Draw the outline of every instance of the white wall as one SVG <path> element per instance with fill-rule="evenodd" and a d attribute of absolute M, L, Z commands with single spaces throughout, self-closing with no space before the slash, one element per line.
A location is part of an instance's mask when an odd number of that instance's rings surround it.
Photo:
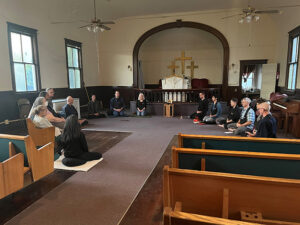
<path fill-rule="evenodd" d="M 64 88 L 68 87 L 67 79 L 66 60 L 64 38 L 71 39 L 82 43 L 83 55 L 83 69 L 84 79 L 86 86 L 95 86 L 100 85 L 98 77 L 98 63 L 96 43 L 97 38 L 86 30 L 78 29 L 78 24 L 51 25 L 50 22 L 68 18 L 67 10 L 64 15 L 58 13 L 59 6 L 52 1 L 20 0 L 1 0 L 0 3 L 0 77 L 0 91 L 5 91 L 12 90 L 11 72 L 10 67 L 7 34 L 7 21 L 38 30 L 38 41 L 40 68 L 42 88 L 50 87 L 59 88 Z"/>
<path fill-rule="evenodd" d="M 140 18 L 124 18 L 116 21 L 116 25 L 112 26 L 112 31 L 101 34 L 100 39 L 100 83 L 103 85 L 113 85 L 130 86 L 133 82 L 133 72 L 127 69 L 128 65 L 132 65 L 132 55 L 134 46 L 138 39 L 147 31 L 162 24 L 175 21 L 179 19 L 207 24 L 219 30 L 228 40 L 230 48 L 230 58 L 229 85 L 239 85 L 239 61 L 250 59 L 267 59 L 271 62 L 276 62 L 276 44 L 278 43 L 277 36 L 276 27 L 273 20 L 273 16 L 262 16 L 258 23 L 244 24 L 237 23 L 238 18 L 234 18 L 223 20 L 221 18 L 227 15 L 235 14 L 240 11 L 231 10 L 227 12 L 221 11 L 208 11 L 188 13 L 181 13 L 180 16 L 170 14 L 159 17 L 159 15 Z"/>
<path fill-rule="evenodd" d="M 141 46 L 138 59 L 142 61 L 142 68 L 144 76 L 144 80 L 145 84 L 158 84 L 159 79 L 161 79 L 173 73 L 168 67 L 175 58 L 181 56 L 181 51 L 185 51 L 186 56 L 192 57 L 192 59 L 199 68 L 195 69 L 194 74 L 194 78 L 208 78 L 210 84 L 222 84 L 223 70 L 223 47 L 221 42 L 212 34 L 202 30 L 191 28 L 174 28 L 157 33 L 148 38 Z M 190 77 L 190 69 L 186 68 L 191 64 L 191 60 L 185 62 L 185 76 Z M 182 75 L 181 65 L 181 61 L 176 61 L 176 66 L 180 66 L 176 70 L 176 74 Z"/>

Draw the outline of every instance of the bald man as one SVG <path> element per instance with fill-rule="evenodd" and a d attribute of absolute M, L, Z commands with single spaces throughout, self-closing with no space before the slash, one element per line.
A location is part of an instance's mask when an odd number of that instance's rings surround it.
<path fill-rule="evenodd" d="M 67 99 L 67 103 L 62 109 L 64 117 L 66 118 L 71 115 L 76 115 L 78 118 L 78 113 L 76 109 L 73 105 L 74 99 L 70 96 L 68 96 Z M 89 122 L 85 119 L 80 119 L 79 122 L 81 125 L 85 125 Z"/>
<path fill-rule="evenodd" d="M 257 137 L 272 138 L 276 138 L 276 120 L 270 113 L 270 104 L 266 102 L 260 103 L 262 104 L 257 105 L 257 109 L 261 117 L 262 117 L 258 124 L 258 129 L 253 131 L 254 132 L 247 132 L 248 136 L 251 137 Z"/>

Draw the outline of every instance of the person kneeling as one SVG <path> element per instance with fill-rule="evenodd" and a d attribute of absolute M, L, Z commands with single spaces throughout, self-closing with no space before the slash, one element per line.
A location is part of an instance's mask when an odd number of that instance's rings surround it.
<path fill-rule="evenodd" d="M 252 133 L 247 131 L 248 137 L 259 137 L 272 138 L 276 138 L 276 120 L 270 113 L 270 105 L 266 102 L 262 103 L 257 106 L 257 109 L 259 113 L 262 118 L 259 122 L 257 132 L 255 129 Z"/>
<path fill-rule="evenodd" d="M 101 154 L 97 152 L 89 152 L 87 142 L 84 134 L 81 132 L 80 127 L 77 116 L 75 115 L 70 115 L 66 120 L 65 128 L 64 128 L 62 136 L 59 144 L 64 150 L 64 154 L 65 158 L 61 161 L 64 165 L 69 167 L 82 165 L 86 163 L 87 161 L 98 160 L 102 158 Z"/>
<path fill-rule="evenodd" d="M 67 118 L 71 115 L 76 115 L 78 118 L 78 113 L 75 107 L 73 106 L 74 100 L 71 96 L 68 96 L 67 99 L 67 103 L 62 109 L 62 113 L 65 118 Z M 78 120 L 81 126 L 84 126 L 88 124 L 88 121 L 85 119 L 80 119 Z"/>
<path fill-rule="evenodd" d="M 212 96 L 212 99 L 213 103 L 211 107 L 210 114 L 209 116 L 205 116 L 203 119 L 204 124 L 205 123 L 213 124 L 217 121 L 215 120 L 220 117 L 222 113 L 222 107 L 220 103 L 218 102 L 218 98 L 216 96 Z"/>

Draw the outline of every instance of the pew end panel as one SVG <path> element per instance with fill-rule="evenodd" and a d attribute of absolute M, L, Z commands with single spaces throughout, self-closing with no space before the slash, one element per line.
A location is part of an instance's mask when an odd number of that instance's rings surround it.
<path fill-rule="evenodd" d="M 2 162 L 0 162 L 0 199 L 23 188 L 24 184 L 24 158 L 23 154 L 19 153 Z"/>
<path fill-rule="evenodd" d="M 35 144 L 30 136 L 27 136 L 26 140 L 25 138 L 25 143 L 28 157 L 29 161 L 29 166 L 32 172 L 32 176 L 34 182 L 45 176 L 53 172 L 54 170 L 54 143 L 52 142 L 45 145 L 37 149 Z"/>
<path fill-rule="evenodd" d="M 30 118 L 27 118 L 26 121 L 28 132 L 36 146 L 42 146 L 51 142 L 54 143 L 55 141 L 55 127 L 43 128 L 37 128 Z"/>

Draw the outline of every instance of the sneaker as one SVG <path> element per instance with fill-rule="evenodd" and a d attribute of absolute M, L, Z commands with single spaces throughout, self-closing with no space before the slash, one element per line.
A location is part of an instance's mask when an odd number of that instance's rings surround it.
<path fill-rule="evenodd" d="M 194 119 L 193 122 L 194 124 L 198 124 L 199 122 L 199 120 L 198 119 Z"/>

